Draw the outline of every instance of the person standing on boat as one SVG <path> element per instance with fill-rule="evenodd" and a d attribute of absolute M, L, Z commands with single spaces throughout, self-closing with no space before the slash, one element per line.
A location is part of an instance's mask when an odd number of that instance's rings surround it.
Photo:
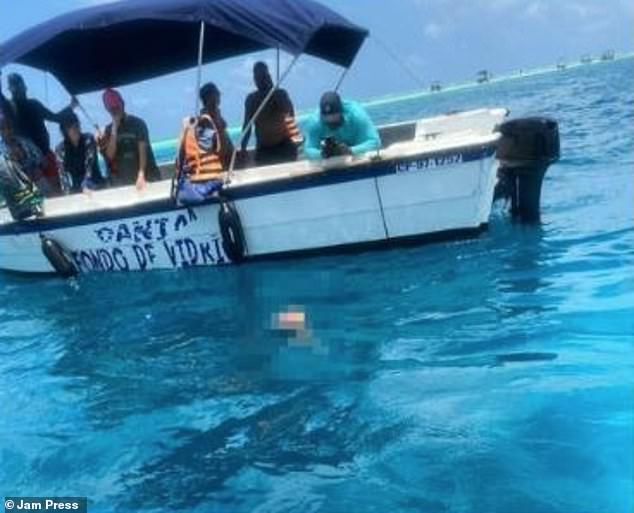
<path fill-rule="evenodd" d="M 304 151 L 308 159 L 315 160 L 345 155 L 357 155 L 379 149 L 381 145 L 379 133 L 368 114 L 361 104 L 351 101 L 342 101 L 337 92 L 327 92 L 321 98 L 319 110 L 310 122 Z"/>
<path fill-rule="evenodd" d="M 216 129 L 216 135 L 219 139 L 219 156 L 223 165 L 223 169 L 229 169 L 234 150 L 234 146 L 227 132 L 227 124 L 221 114 L 220 107 L 221 94 L 216 85 L 212 82 L 208 82 L 201 87 L 199 94 L 203 107 L 201 114 L 210 116 Z"/>
<path fill-rule="evenodd" d="M 14 141 L 10 132 L 11 121 L 5 116 L 4 111 L 0 108 L 0 199 L 5 201 L 11 215 L 16 220 L 22 220 L 34 216 L 43 216 L 43 198 L 39 190 L 23 169 L 21 163 L 17 160 L 15 150 L 12 146 Z M 39 150 L 29 142 L 34 147 L 34 154 L 39 155 Z"/>
<path fill-rule="evenodd" d="M 63 192 L 74 193 L 101 188 L 106 184 L 99 168 L 97 154 L 97 145 L 92 133 L 81 133 L 81 126 L 78 118 L 72 111 L 63 116 L 60 124 L 63 140 L 56 148 L 56 153 L 61 164 L 61 180 Z"/>
<path fill-rule="evenodd" d="M 4 96 L 0 86 L 0 106 L 6 116 L 10 118 L 14 129 L 17 135 L 31 140 L 43 155 L 43 168 L 44 174 L 49 182 L 50 189 L 55 192 L 61 192 L 59 178 L 57 160 L 50 147 L 50 138 L 44 121 L 59 122 L 65 111 L 74 109 L 78 104 L 76 98 L 72 96 L 70 106 L 55 114 L 37 100 L 27 97 L 27 88 L 21 75 L 12 72 L 7 78 L 8 85 L 11 96 L 11 101 Z"/>
<path fill-rule="evenodd" d="M 278 88 L 272 94 L 255 121 L 256 145 L 255 159 L 258 166 L 272 165 L 296 160 L 298 155 L 298 145 L 303 142 L 301 134 L 295 123 L 294 116 L 294 107 L 286 90 Z M 253 76 L 256 90 L 247 96 L 245 103 L 245 113 L 243 131 L 248 125 L 274 86 L 268 67 L 264 62 L 257 62 L 253 69 Z M 244 160 L 251 133 L 251 126 L 244 134 L 241 146 L 241 155 Z"/>
<path fill-rule="evenodd" d="M 100 145 L 110 168 L 111 180 L 114 186 L 136 185 L 137 191 L 145 188 L 147 181 L 156 181 L 160 179 L 160 175 L 151 145 L 147 125 L 142 119 L 126 113 L 124 100 L 118 91 L 109 88 L 105 90 L 102 97 L 104 106 L 112 118 L 112 122 L 106 127 L 104 136 L 100 141 Z"/>
<path fill-rule="evenodd" d="M 3 114 L 0 117 L 0 140 L 4 146 L 4 151 L 6 155 L 26 176 L 32 182 L 36 185 L 43 195 L 50 196 L 52 193 L 51 187 L 44 173 L 44 158 L 38 147 L 30 140 L 16 134 L 13 125 L 13 119 Z"/>

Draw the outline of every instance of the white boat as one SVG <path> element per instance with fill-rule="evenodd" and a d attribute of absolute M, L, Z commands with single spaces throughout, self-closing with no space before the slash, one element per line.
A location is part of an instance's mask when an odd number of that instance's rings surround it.
<path fill-rule="evenodd" d="M 535 150 L 533 142 L 544 138 L 543 119 L 534 124 L 511 121 L 515 134 L 505 134 L 506 109 L 496 108 L 457 113 L 381 127 L 382 149 L 356 157 L 338 157 L 319 162 L 301 161 L 234 172 L 219 196 L 197 206 L 177 207 L 171 197 L 171 180 L 148 184 L 143 191 L 128 187 L 49 199 L 44 204 L 45 217 L 24 221 L 14 221 L 6 210 L 0 211 L 0 269 L 29 273 L 57 273 L 66 274 L 118 271 L 142 271 L 228 264 L 283 256 L 308 254 L 473 236 L 485 229 L 490 218 L 499 165 L 496 154 L 501 148 L 505 158 L 520 160 L 504 164 L 503 169 L 523 169 L 519 174 L 511 171 L 515 211 L 535 218 L 543 174 L 555 153 L 552 147 Z M 53 245 L 54 255 L 43 247 Z M 529 146 L 529 155 L 520 155 Z M 531 144 L 517 143 L 518 138 Z"/>

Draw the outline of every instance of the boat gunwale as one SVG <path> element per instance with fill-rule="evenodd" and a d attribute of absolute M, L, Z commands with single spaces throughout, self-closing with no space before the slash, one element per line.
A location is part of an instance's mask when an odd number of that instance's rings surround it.
<path fill-rule="evenodd" d="M 470 157 L 462 162 L 468 162 L 490 157 L 495 154 L 499 133 L 493 133 L 477 137 L 478 141 L 460 145 L 452 145 L 439 149 L 429 149 L 425 151 L 413 151 L 408 154 L 391 156 L 384 159 L 379 151 L 374 158 L 371 153 L 361 159 L 345 162 L 345 166 L 324 166 L 293 174 L 274 176 L 269 180 L 231 184 L 223 189 L 222 197 L 214 197 L 195 205 L 178 207 L 170 196 L 154 199 L 138 201 L 127 205 L 112 207 L 106 206 L 87 211 L 65 213 L 20 221 L 10 220 L 0 224 L 0 236 L 13 236 L 83 226 L 116 220 L 122 220 L 165 212 L 172 212 L 216 204 L 222 199 L 233 200 L 245 199 L 310 188 L 397 174 L 397 164 L 420 159 L 437 158 L 458 153 L 468 153 Z M 155 183 L 164 183 L 172 179 Z M 265 168 L 253 168 L 260 170 Z"/>

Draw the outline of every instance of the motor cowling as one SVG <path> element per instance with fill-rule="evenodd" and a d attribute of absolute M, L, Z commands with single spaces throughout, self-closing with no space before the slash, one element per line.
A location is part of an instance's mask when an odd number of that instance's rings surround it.
<path fill-rule="evenodd" d="M 501 124 L 498 129 L 502 136 L 498 144 L 496 156 L 500 163 L 495 194 L 495 199 L 509 198 L 511 204 L 510 213 L 524 222 L 538 222 L 540 218 L 540 204 L 543 179 L 549 166 L 560 158 L 560 143 L 558 125 L 555 120 L 545 117 L 531 117 L 510 120 Z"/>

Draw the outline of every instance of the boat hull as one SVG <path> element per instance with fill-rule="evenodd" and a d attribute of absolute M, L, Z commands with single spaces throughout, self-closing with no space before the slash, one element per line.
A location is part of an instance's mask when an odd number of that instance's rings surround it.
<path fill-rule="evenodd" d="M 246 245 L 246 259 L 297 253 L 319 253 L 319 249 L 352 247 L 359 245 L 372 246 L 444 234 L 470 234 L 486 223 L 490 212 L 496 167 L 491 152 L 484 149 L 480 157 L 465 161 L 460 153 L 438 157 L 427 157 L 372 167 L 366 172 L 343 170 L 355 176 L 339 177 L 326 176 L 322 185 L 312 183 L 290 189 L 254 194 L 239 193 L 230 198 L 241 219 Z M 0 234 L 0 267 L 5 270 L 33 273 L 49 273 L 55 271 L 41 250 L 41 236 L 53 239 L 66 250 L 79 272 L 140 271 L 219 265 L 231 263 L 225 252 L 218 220 L 219 202 L 184 208 L 175 208 L 171 201 L 157 202 L 152 213 L 111 213 L 113 218 L 93 221 L 89 215 L 60 220 L 39 220 L 21 224 Z"/>
<path fill-rule="evenodd" d="M 489 137 L 464 144 L 410 146 L 357 159 L 334 160 L 318 168 L 304 161 L 269 169 L 261 168 L 253 173 L 241 172 L 223 192 L 223 201 L 231 202 L 237 212 L 244 235 L 244 261 L 303 254 L 323 254 L 344 249 L 383 246 L 398 243 L 475 235 L 489 221 L 498 164 L 494 158 L 498 136 Z M 124 202 L 112 208 L 76 206 L 74 210 L 65 204 L 57 208 L 63 215 L 53 215 L 27 222 L 5 222 L 0 224 L 0 269 L 30 273 L 53 273 L 54 268 L 42 251 L 42 237 L 56 241 L 80 273 L 144 271 L 230 264 L 219 224 L 220 199 L 213 199 L 202 205 L 178 208 L 169 197 L 169 183 L 151 184 L 153 197 L 149 200 Z M 111 204 L 115 195 L 131 197 L 138 193 L 130 188 L 122 191 L 105 191 L 87 199 L 80 195 L 72 201 Z"/>

